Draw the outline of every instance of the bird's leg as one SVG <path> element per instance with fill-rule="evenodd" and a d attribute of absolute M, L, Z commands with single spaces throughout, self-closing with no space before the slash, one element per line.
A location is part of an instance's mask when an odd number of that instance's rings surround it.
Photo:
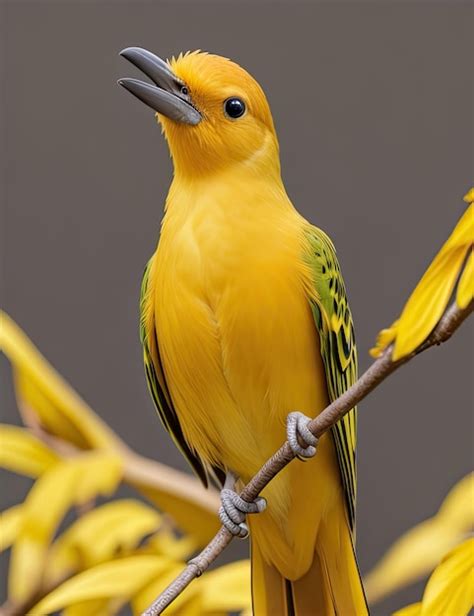
<path fill-rule="evenodd" d="M 227 472 L 224 486 L 220 493 L 221 501 L 221 506 L 219 510 L 219 517 L 222 523 L 225 527 L 232 535 L 245 539 L 248 535 L 248 528 L 244 521 L 246 514 L 253 513 L 258 513 L 262 511 L 266 508 L 266 500 L 262 497 L 258 497 L 252 502 L 248 502 L 241 498 L 234 489 L 236 478 L 232 472 Z"/>
<path fill-rule="evenodd" d="M 311 419 L 300 412 L 295 411 L 288 414 L 287 419 L 287 440 L 293 452 L 298 459 L 305 461 L 314 456 L 316 452 L 318 438 L 311 433 L 307 426 Z"/>

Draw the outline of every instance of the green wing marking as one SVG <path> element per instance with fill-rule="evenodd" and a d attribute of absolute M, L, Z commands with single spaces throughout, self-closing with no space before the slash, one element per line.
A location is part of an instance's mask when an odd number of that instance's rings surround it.
<path fill-rule="evenodd" d="M 144 365 L 148 387 L 154 402 L 157 411 L 165 427 L 172 437 L 176 445 L 186 458 L 203 483 L 207 487 L 209 474 L 218 484 L 222 478 L 222 472 L 218 469 L 210 469 L 189 446 L 185 438 L 176 413 L 174 409 L 169 391 L 167 386 L 159 353 L 158 342 L 155 327 L 147 327 L 147 306 L 148 300 L 147 293 L 149 272 L 152 262 L 152 258 L 146 266 L 143 276 L 141 288 L 140 301 L 140 339 L 143 347 Z"/>
<path fill-rule="evenodd" d="M 348 389 L 357 380 L 357 356 L 352 318 L 346 295 L 345 287 L 333 244 L 327 235 L 315 226 L 308 229 L 309 253 L 305 256 L 311 269 L 315 297 L 311 299 L 311 306 L 314 318 L 320 337 L 320 349 L 325 369 L 329 397 L 332 402 Z M 354 408 L 332 428 L 346 500 L 350 525 L 353 532 L 355 524 L 356 488 L 356 451 L 357 409 Z"/>

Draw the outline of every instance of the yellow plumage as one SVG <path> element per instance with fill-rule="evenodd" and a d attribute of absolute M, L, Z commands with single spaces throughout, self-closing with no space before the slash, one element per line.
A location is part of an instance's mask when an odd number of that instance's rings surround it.
<path fill-rule="evenodd" d="M 320 301 L 306 256 L 312 250 L 307 237 L 313 228 L 293 208 L 280 177 L 278 145 L 268 105 L 260 87 L 245 71 L 232 62 L 216 56 L 194 53 L 180 57 L 171 64 L 174 72 L 186 85 L 203 121 L 192 128 L 159 115 L 173 158 L 175 174 L 168 196 L 159 244 L 147 271 L 147 285 L 142 306 L 145 343 L 159 382 L 167 387 L 167 402 L 172 406 L 187 446 L 205 466 L 233 470 L 245 483 L 285 440 L 285 420 L 293 409 L 313 417 L 328 404 L 329 394 L 311 302 Z M 355 561 L 343 487 L 333 437 L 328 434 L 321 437 L 316 456 L 305 464 L 295 460 L 266 487 L 267 511 L 249 518 L 251 528 L 254 608 L 256 615 L 295 613 L 299 616 L 314 614 L 361 615 L 367 613 Z M 246 100 L 247 111 L 241 119 L 232 121 L 222 113 L 222 102 L 232 95 Z"/>

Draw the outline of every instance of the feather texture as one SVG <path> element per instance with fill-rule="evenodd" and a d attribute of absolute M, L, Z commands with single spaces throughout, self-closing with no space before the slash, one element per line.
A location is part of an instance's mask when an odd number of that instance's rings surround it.
<path fill-rule="evenodd" d="M 167 387 L 160 358 L 153 316 L 153 303 L 148 300 L 148 285 L 149 273 L 152 266 L 152 258 L 145 267 L 142 281 L 140 299 L 140 339 L 142 344 L 145 373 L 148 387 L 156 409 L 163 424 L 175 443 L 203 483 L 207 487 L 210 474 L 216 484 L 223 484 L 224 476 L 221 470 L 217 468 L 208 467 L 191 448 L 185 439 Z M 151 319 L 152 323 L 151 327 L 147 327 L 147 323 Z"/>
<path fill-rule="evenodd" d="M 325 369 L 329 397 L 332 402 L 346 391 L 357 379 L 357 356 L 352 315 L 348 304 L 344 282 L 333 244 L 327 235 L 317 227 L 310 227 L 307 233 L 309 248 L 306 258 L 311 270 L 314 287 L 314 293 L 311 299 L 311 305 L 320 340 L 320 349 Z M 356 490 L 356 448 L 357 426 L 357 409 L 355 408 L 333 427 L 332 431 L 336 446 L 339 465 L 344 487 L 349 520 L 353 533 L 355 528 Z"/>

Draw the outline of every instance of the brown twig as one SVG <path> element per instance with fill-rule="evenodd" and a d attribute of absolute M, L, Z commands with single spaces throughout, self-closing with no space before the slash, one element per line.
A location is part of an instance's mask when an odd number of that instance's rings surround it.
<path fill-rule="evenodd" d="M 395 370 L 423 351 L 447 341 L 474 309 L 474 300 L 466 308 L 461 309 L 454 303 L 448 308 L 436 327 L 426 341 L 410 354 L 396 361 L 391 361 L 392 347 L 388 348 L 347 391 L 333 402 L 308 424 L 308 428 L 318 438 L 335 424 Z M 157 598 L 141 616 L 159 616 L 196 577 L 200 576 L 223 551 L 234 537 L 222 526 L 215 536 L 199 555 L 191 560 L 183 571 Z M 241 493 L 242 498 L 250 502 L 254 500 L 264 488 L 295 456 L 286 441 L 281 448 L 270 458 L 244 488 Z"/>

